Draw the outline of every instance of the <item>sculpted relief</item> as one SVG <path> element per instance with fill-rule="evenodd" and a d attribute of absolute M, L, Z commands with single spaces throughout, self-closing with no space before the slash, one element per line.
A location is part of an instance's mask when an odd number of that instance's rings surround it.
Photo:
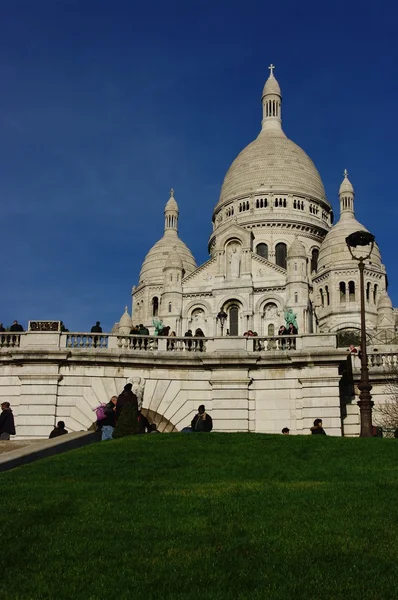
<path fill-rule="evenodd" d="M 241 248 L 239 244 L 229 244 L 227 252 L 228 252 L 227 257 L 228 255 L 229 277 L 234 279 L 239 278 L 240 274 L 241 264 Z"/>

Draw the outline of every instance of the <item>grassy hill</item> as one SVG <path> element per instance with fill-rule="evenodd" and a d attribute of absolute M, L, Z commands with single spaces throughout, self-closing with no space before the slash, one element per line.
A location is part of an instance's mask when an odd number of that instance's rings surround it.
<path fill-rule="evenodd" d="M 2 563 L 0 594 L 1 600 L 58 599 L 228 598 L 393 599 L 398 589 L 398 440 L 325 438 L 321 436 L 275 436 L 256 434 L 211 434 L 175 434 L 147 435 L 103 443 L 44 460 L 1 475 L 1 501 L 0 532 Z"/>

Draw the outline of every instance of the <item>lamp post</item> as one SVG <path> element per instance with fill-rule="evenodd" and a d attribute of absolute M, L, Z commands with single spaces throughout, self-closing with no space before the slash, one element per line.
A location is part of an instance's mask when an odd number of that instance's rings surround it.
<path fill-rule="evenodd" d="M 372 386 L 369 381 L 369 375 L 366 339 L 365 304 L 364 275 L 365 261 L 369 259 L 373 250 L 375 239 L 374 235 L 365 231 L 358 231 L 351 234 L 345 239 L 352 258 L 358 262 L 360 277 L 361 339 L 361 378 L 358 387 L 360 391 L 358 405 L 360 409 L 360 437 L 372 437 L 372 408 L 374 404 L 370 392 Z M 358 252 L 357 247 L 364 249 L 363 253 L 357 256 Z M 366 249 L 364 247 L 371 247 Z"/>
<path fill-rule="evenodd" d="M 221 327 L 221 336 L 223 336 L 224 325 L 226 320 L 228 316 L 226 312 L 222 309 L 221 309 L 216 318 L 220 321 Z"/>

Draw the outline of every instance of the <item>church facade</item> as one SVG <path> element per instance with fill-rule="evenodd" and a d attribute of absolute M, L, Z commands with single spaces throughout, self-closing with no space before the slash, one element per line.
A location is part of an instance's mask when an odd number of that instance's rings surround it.
<path fill-rule="evenodd" d="M 299 146 L 287 138 L 282 128 L 282 93 L 271 66 L 271 72 L 262 92 L 262 121 L 259 136 L 239 153 L 226 174 L 212 218 L 213 227 L 208 244 L 210 259 L 198 268 L 188 247 L 178 236 L 179 209 L 173 189 L 164 209 L 164 235 L 149 251 L 142 265 L 138 285 L 133 288 L 132 322 L 152 327 L 153 319 L 159 319 L 178 335 L 201 328 L 206 336 L 221 335 L 220 323 L 216 316 L 221 312 L 227 315 L 225 330 L 230 336 L 241 336 L 250 329 L 262 336 L 276 335 L 280 325 L 284 325 L 284 314 L 288 308 L 296 314 L 299 333 L 335 332 L 360 327 L 360 302 L 358 265 L 352 258 L 344 240 L 351 232 L 367 229 L 356 220 L 354 210 L 354 191 L 346 170 L 339 190 L 340 214 L 336 224 L 321 178 L 313 162 Z M 393 307 L 387 293 L 386 272 L 376 243 L 366 264 L 365 275 L 366 299 L 366 319 L 368 331 L 394 331 Z"/>

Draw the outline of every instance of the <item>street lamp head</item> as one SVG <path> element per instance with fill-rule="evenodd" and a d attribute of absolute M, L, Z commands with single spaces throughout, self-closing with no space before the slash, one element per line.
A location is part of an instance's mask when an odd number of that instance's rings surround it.
<path fill-rule="evenodd" d="M 225 321 L 226 320 L 228 316 L 226 312 L 222 309 L 221 309 L 217 316 L 217 319 L 220 320 L 222 326 L 224 325 Z"/>
<path fill-rule="evenodd" d="M 346 237 L 346 243 L 352 257 L 354 259 L 358 261 L 363 261 L 370 258 L 374 246 L 375 240 L 375 236 L 369 232 L 365 231 L 357 231 L 352 233 Z M 359 247 L 359 255 L 354 254 L 353 249 L 357 249 L 355 248 Z M 362 253 L 360 249 L 365 247 L 369 247 L 366 252 Z"/>
<path fill-rule="evenodd" d="M 375 242 L 375 236 L 369 232 L 365 231 L 358 231 L 353 233 L 346 237 L 346 242 L 349 247 L 366 246 Z"/>

